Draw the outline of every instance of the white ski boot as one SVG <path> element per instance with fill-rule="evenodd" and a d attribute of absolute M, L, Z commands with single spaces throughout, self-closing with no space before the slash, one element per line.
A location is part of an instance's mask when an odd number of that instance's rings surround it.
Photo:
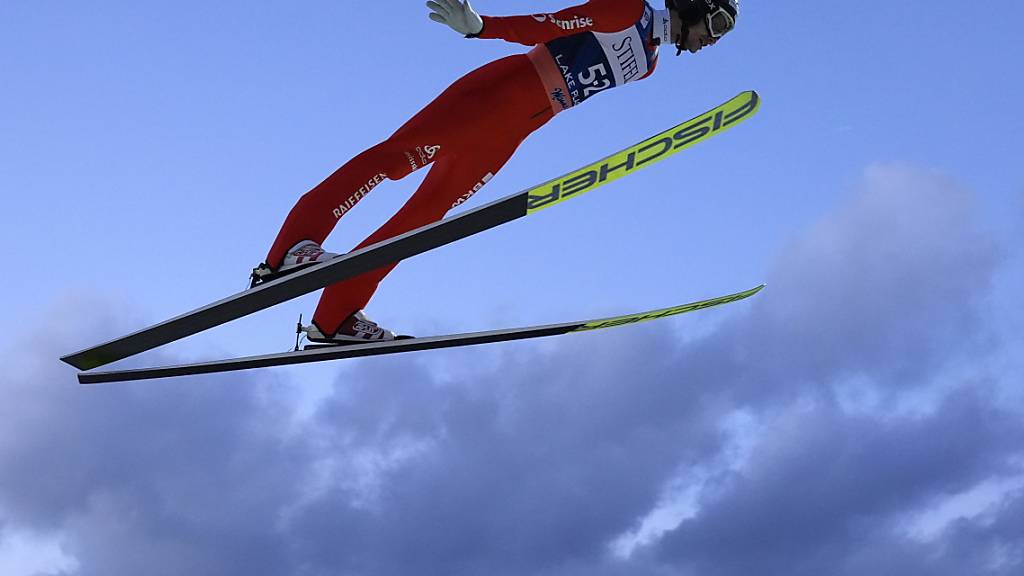
<path fill-rule="evenodd" d="M 375 322 L 366 317 L 361 309 L 347 318 L 341 325 L 337 333 L 331 336 L 324 335 L 315 324 L 301 328 L 309 341 L 319 344 L 342 345 L 361 343 L 390 341 L 408 338 L 408 336 L 397 336 L 393 331 L 382 328 Z"/>
<path fill-rule="evenodd" d="M 338 256 L 337 254 L 325 251 L 318 243 L 306 239 L 297 244 L 288 251 L 280 267 L 275 270 L 270 268 L 265 262 L 253 269 L 250 278 L 250 289 L 260 284 L 276 279 L 309 266 L 327 261 Z"/>

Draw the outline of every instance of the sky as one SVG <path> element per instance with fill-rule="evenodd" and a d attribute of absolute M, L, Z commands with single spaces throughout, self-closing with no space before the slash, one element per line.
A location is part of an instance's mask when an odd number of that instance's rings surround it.
<path fill-rule="evenodd" d="M 696 56 L 665 51 L 653 77 L 595 97 L 530 136 L 505 168 L 466 206 L 470 208 L 556 177 L 697 115 L 743 90 L 756 89 L 764 100 L 757 117 L 696 147 L 576 200 L 401 263 L 366 310 L 384 325 L 419 336 L 558 322 L 645 311 L 768 284 L 751 300 L 657 322 L 558 338 L 161 381 L 84 387 L 59 357 L 239 292 L 297 198 L 354 155 L 380 141 L 462 74 L 526 47 L 497 41 L 466 40 L 430 20 L 422 2 L 248 1 L 152 3 L 3 0 L 0 4 L 0 192 L 8 219 L 0 238 L 9 247 L 0 350 L 0 572 L 6 576 L 507 574 L 574 575 L 906 574 L 999 576 L 1024 573 L 1024 316 L 1016 299 L 1024 288 L 1024 167 L 1021 163 L 1024 42 L 1017 30 L 1024 8 L 1013 2 L 985 11 L 947 0 L 862 3 L 743 0 L 737 30 Z M 288 351 L 299 313 L 309 318 L 317 299 L 310 295 L 120 363 L 122 368 Z M 395 212 L 422 179 L 423 172 L 378 187 L 345 217 L 324 246 L 345 252 Z M 553 1 L 474 2 L 483 15 L 546 13 L 569 5 Z"/>

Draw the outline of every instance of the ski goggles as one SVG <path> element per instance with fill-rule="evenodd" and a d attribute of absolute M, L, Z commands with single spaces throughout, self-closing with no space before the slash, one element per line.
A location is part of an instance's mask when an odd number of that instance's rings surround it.
<path fill-rule="evenodd" d="M 735 25 L 735 19 L 728 11 L 720 7 L 718 7 L 706 15 L 706 22 L 709 33 L 712 38 L 720 38 L 733 29 Z"/>

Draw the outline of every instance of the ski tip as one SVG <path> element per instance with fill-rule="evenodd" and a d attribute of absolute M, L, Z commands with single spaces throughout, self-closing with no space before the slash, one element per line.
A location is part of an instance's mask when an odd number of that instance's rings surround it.
<path fill-rule="evenodd" d="M 762 100 L 760 94 L 755 90 L 749 90 L 742 93 L 741 92 L 741 96 L 747 96 L 753 104 L 753 111 L 755 112 L 759 110 Z"/>
<path fill-rule="evenodd" d="M 767 285 L 765 282 L 750 289 L 738 293 L 732 296 L 737 296 L 743 299 L 750 297 L 757 294 L 763 290 Z"/>

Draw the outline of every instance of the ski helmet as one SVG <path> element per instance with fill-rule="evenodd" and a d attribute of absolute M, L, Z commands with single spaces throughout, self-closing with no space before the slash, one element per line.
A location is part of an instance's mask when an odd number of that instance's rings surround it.
<path fill-rule="evenodd" d="M 738 13 L 738 0 L 666 0 L 666 7 L 676 12 L 687 27 L 705 19 L 711 37 L 718 39 L 733 29 Z"/>

